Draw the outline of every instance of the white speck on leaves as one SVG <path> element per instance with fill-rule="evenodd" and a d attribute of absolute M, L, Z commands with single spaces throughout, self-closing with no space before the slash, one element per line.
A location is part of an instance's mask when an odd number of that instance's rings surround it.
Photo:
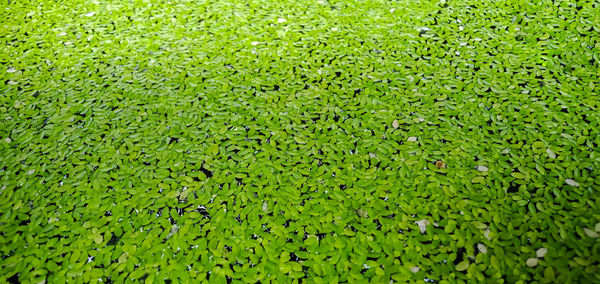
<path fill-rule="evenodd" d="M 171 238 L 176 232 L 177 234 L 177 232 L 179 228 L 175 223 L 172 227 L 170 232 L 166 237 L 167 240 Z"/>
<path fill-rule="evenodd" d="M 6 83 L 9 85 L 15 85 L 19 83 L 11 80 L 10 80 Z"/>
<path fill-rule="evenodd" d="M 90 13 L 86 13 L 85 16 L 88 17 L 92 17 L 96 14 L 93 12 L 88 12 Z"/>
<path fill-rule="evenodd" d="M 487 248 L 484 244 L 480 243 L 477 246 L 478 250 L 482 253 L 484 254 L 487 253 Z"/>
<path fill-rule="evenodd" d="M 536 258 L 529 258 L 528 260 L 527 258 L 526 265 L 530 267 L 534 267 L 538 265 L 538 259 Z"/>
<path fill-rule="evenodd" d="M 252 43 L 251 41 L 251 45 L 256 46 L 260 44 L 261 43 L 257 41 L 253 41 Z"/>
<path fill-rule="evenodd" d="M 35 173 L 35 170 L 30 170 L 26 173 L 29 175 L 31 175 Z"/>
<path fill-rule="evenodd" d="M 391 8 L 389 11 L 390 13 L 394 13 L 396 9 L 395 8 Z"/>
<path fill-rule="evenodd" d="M 399 124 L 398 120 L 395 119 L 392 123 L 392 125 L 396 130 L 399 126 Z"/>
<path fill-rule="evenodd" d="M 57 34 L 60 36 L 65 36 L 68 34 L 66 32 L 62 32 L 62 33 Z"/>
<path fill-rule="evenodd" d="M 588 228 L 585 228 L 583 229 L 586 235 L 592 238 L 598 238 L 599 236 L 599 234 L 592 230 Z"/>
<path fill-rule="evenodd" d="M 555 159 L 556 158 L 556 154 L 549 148 L 548 149 L 547 147 L 546 152 L 551 159 Z"/>
<path fill-rule="evenodd" d="M 484 237 L 485 237 L 489 240 L 493 239 L 488 235 L 492 232 L 488 229 L 487 228 L 484 232 Z"/>
<path fill-rule="evenodd" d="M 579 186 L 579 183 L 572 179 L 566 179 L 565 182 L 569 185 L 577 187 Z"/>
<path fill-rule="evenodd" d="M 277 22 L 280 23 L 284 23 L 288 21 L 284 18 L 278 18 Z"/>
<path fill-rule="evenodd" d="M 268 205 L 265 201 L 262 206 L 262 210 L 265 212 L 269 211 L 268 210 Z"/>
<path fill-rule="evenodd" d="M 416 266 L 412 267 L 410 269 L 411 272 L 416 273 L 419 271 L 420 271 L 420 267 Z"/>
<path fill-rule="evenodd" d="M 541 248 L 539 248 L 536 252 L 536 257 L 539 258 L 543 258 L 547 252 L 547 249 L 543 247 Z"/>
<path fill-rule="evenodd" d="M 561 133 L 561 136 L 565 138 L 569 139 L 573 138 L 573 136 L 567 133 Z M 564 106 L 561 108 L 565 109 L 568 107 Z"/>
<path fill-rule="evenodd" d="M 17 72 L 17 69 L 13 68 L 15 67 L 11 67 L 9 68 L 8 68 L 6 72 L 9 73 L 13 73 Z"/>
<path fill-rule="evenodd" d="M 10 137 L 9 137 L 8 137 L 3 140 L 7 143 L 13 142 L 12 141 Z"/>
<path fill-rule="evenodd" d="M 413 142 L 417 141 L 417 137 L 409 137 L 408 136 L 407 141 Z"/>
<path fill-rule="evenodd" d="M 477 167 L 476 165 L 476 170 L 483 172 L 487 172 L 489 169 L 488 167 L 480 165 L 478 165 Z"/>
<path fill-rule="evenodd" d="M 426 233 L 427 226 L 429 223 L 430 222 L 426 219 L 423 219 L 415 222 L 418 226 L 422 234 Z"/>

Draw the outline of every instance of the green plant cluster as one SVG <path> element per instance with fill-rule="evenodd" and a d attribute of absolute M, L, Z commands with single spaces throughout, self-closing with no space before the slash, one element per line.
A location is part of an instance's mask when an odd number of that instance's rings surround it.
<path fill-rule="evenodd" d="M 0 98 L 0 283 L 113 282 L 225 282 L 389 283 L 393 282 L 590 283 L 600 281 L 600 111 L 600 3 L 596 1 L 443 0 L 439 1 L 328 0 L 126 1 L 21 1 L 0 4 Z"/>

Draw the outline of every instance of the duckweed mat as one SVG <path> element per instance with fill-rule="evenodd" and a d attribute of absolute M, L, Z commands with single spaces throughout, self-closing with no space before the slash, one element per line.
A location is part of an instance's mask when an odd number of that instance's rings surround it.
<path fill-rule="evenodd" d="M 596 1 L 521 1 L 513 0 L 381 1 L 377 0 L 263 1 L 46 1 L 14 0 L 0 4 L 1 31 L 0 76 L 0 282 L 21 283 L 225 282 L 386 283 L 398 282 L 583 283 L 600 282 L 600 232 L 600 111 L 600 3 Z"/>

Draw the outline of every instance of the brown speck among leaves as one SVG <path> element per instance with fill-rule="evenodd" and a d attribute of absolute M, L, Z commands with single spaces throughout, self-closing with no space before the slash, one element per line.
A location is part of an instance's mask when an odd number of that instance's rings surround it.
<path fill-rule="evenodd" d="M 435 162 L 435 166 L 439 169 L 445 168 L 447 167 L 446 163 L 442 162 L 444 161 L 439 160 Z"/>

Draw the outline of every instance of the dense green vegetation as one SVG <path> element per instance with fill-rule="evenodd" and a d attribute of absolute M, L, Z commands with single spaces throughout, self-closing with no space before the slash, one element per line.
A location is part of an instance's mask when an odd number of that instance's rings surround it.
<path fill-rule="evenodd" d="M 449 0 L 445 1 L 322 0 L 318 1 L 24 1 L 1 5 L 0 100 L 0 281 L 32 283 L 154 281 L 197 282 L 200 278 L 214 283 L 267 281 L 350 282 L 424 282 L 559 283 L 600 281 L 600 111 L 600 3 L 596 1 Z"/>

